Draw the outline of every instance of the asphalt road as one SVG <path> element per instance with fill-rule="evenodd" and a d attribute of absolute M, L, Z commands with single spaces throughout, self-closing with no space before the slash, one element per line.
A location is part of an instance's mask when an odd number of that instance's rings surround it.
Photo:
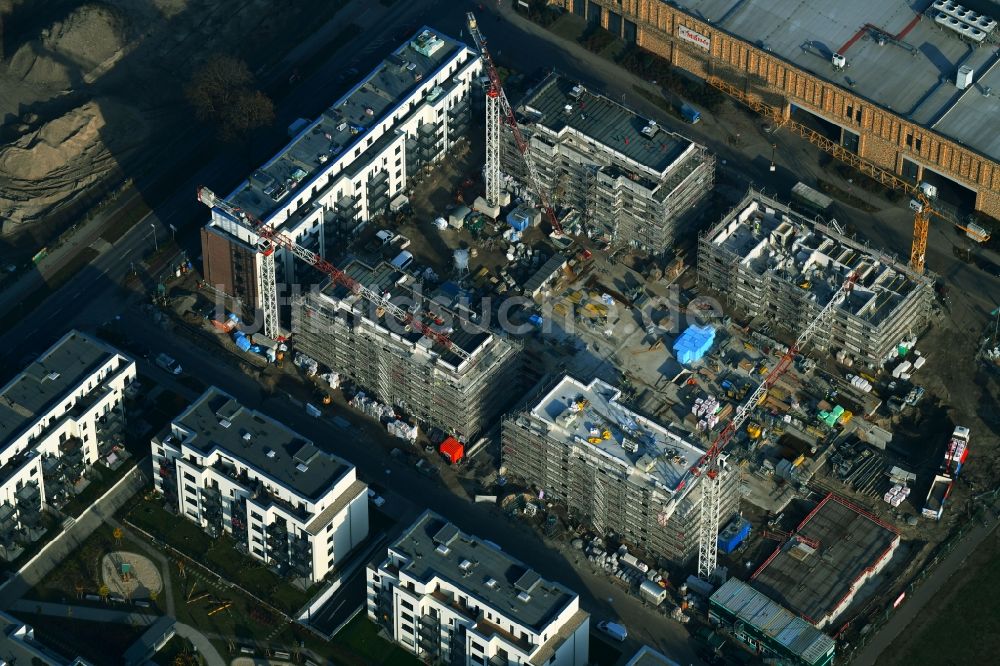
<path fill-rule="evenodd" d="M 164 351 L 176 359 L 190 376 L 222 388 L 244 404 L 277 419 L 313 441 L 320 447 L 353 463 L 362 479 L 388 489 L 384 494 L 393 516 L 407 524 L 427 507 L 445 516 L 463 530 L 499 544 L 504 550 L 527 563 L 543 576 L 560 582 L 581 595 L 581 604 L 593 615 L 593 624 L 604 619 L 616 619 L 628 626 L 630 635 L 625 650 L 635 652 L 643 643 L 655 647 L 682 663 L 699 663 L 690 644 L 687 628 L 646 607 L 642 601 L 626 592 L 603 573 L 593 573 L 589 561 L 562 544 L 544 540 L 528 527 L 504 516 L 495 505 L 479 504 L 457 497 L 439 480 L 431 479 L 388 455 L 390 444 L 382 430 L 353 411 L 339 411 L 337 416 L 352 424 L 347 428 L 339 427 L 330 419 L 309 417 L 299 402 L 282 393 L 266 394 L 258 383 L 226 359 L 227 355 L 211 352 L 153 321 L 149 315 L 132 307 L 123 314 L 123 320 L 134 339 L 141 340 L 156 352 Z M 155 377 L 157 382 L 191 400 L 198 394 L 146 361 L 140 361 L 140 371 Z"/>
<path fill-rule="evenodd" d="M 620 619 L 630 628 L 629 648 L 646 642 L 684 663 L 696 663 L 685 628 L 650 612 L 603 575 L 592 575 L 585 560 L 576 567 L 576 555 L 546 543 L 527 528 L 500 516 L 494 508 L 461 501 L 440 484 L 387 457 L 382 448 L 371 444 L 362 424 L 346 431 L 310 418 L 284 396 L 265 396 L 257 383 L 234 367 L 138 315 L 119 285 L 133 257 L 141 257 L 152 245 L 150 222 L 165 239 L 169 223 L 180 229 L 179 240 L 196 254 L 198 228 L 207 216 L 194 200 L 194 190 L 202 183 L 224 193 L 244 178 L 251 167 L 237 156 L 226 153 L 192 173 L 177 176 L 177 190 L 131 232 L 0 338 L 0 353 L 13 371 L 26 354 L 40 351 L 71 327 L 90 328 L 124 311 L 135 338 L 157 351 L 168 351 L 190 373 L 229 392 L 248 405 L 259 408 L 356 464 L 365 479 L 390 487 L 387 500 L 410 503 L 414 511 L 427 506 L 455 521 L 461 528 L 495 542 L 539 571 L 579 592 L 595 620 Z M 710 117 L 694 128 L 665 115 L 636 94 L 632 85 L 646 84 L 601 59 L 516 17 L 484 21 L 482 27 L 500 61 L 531 73 L 539 64 L 550 65 L 616 98 L 624 94 L 626 102 L 665 125 L 705 142 L 730 162 L 738 157 L 723 139 L 728 133 Z M 279 124 L 287 124 L 299 116 L 314 116 L 349 85 L 342 73 L 352 67 L 364 72 L 392 49 L 393 40 L 384 38 L 402 27 L 431 24 L 457 37 L 464 36 L 464 12 L 475 3 L 426 0 L 399 4 L 399 9 L 363 19 L 378 20 L 378 32 L 360 47 L 345 50 L 298 85 L 279 105 Z M 951 257 L 951 236 L 938 226 L 932 232 L 928 264 L 969 297 L 961 306 L 973 322 L 999 290 L 997 281 Z M 770 140 L 760 136 L 741 147 L 744 159 L 730 174 L 736 181 L 766 185 L 769 192 L 783 189 L 808 165 L 807 153 L 788 140 L 789 149 L 778 155 L 779 176 L 771 176 L 761 161 L 762 150 L 770 151 Z M 862 234 L 904 256 L 909 246 L 909 216 L 904 213 L 882 219 L 867 217 L 856 221 Z M 170 385 L 172 378 L 157 374 L 159 380 Z M 191 392 L 177 385 L 175 389 L 189 396 Z"/>

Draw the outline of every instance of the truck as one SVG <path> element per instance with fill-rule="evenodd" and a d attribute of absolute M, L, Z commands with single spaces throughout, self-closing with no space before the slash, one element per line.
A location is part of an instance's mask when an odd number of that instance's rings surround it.
<path fill-rule="evenodd" d="M 946 501 L 952 489 L 954 481 L 948 476 L 937 473 L 934 478 L 928 492 L 922 512 L 922 516 L 935 520 L 940 520 L 943 512 Z"/>
<path fill-rule="evenodd" d="M 684 120 L 691 124 L 695 124 L 699 122 L 701 118 L 699 111 L 686 103 L 681 103 L 679 107 L 679 112 Z"/>
<path fill-rule="evenodd" d="M 958 476 L 967 458 L 969 450 L 969 440 L 970 432 L 969 428 L 961 426 L 956 426 L 948 443 L 942 463 L 941 470 L 943 474 L 949 475 L 953 478 Z"/>
<path fill-rule="evenodd" d="M 165 353 L 159 353 L 155 359 L 156 365 L 162 369 L 174 375 L 180 375 L 182 371 L 180 364 L 170 356 Z"/>

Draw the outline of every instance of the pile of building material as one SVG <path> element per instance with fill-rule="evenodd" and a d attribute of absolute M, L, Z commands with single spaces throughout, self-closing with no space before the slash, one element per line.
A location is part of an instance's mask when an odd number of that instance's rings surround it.
<path fill-rule="evenodd" d="M 848 382 L 855 388 L 864 393 L 870 393 L 873 387 L 869 381 L 857 375 L 849 374 L 847 377 Z"/>
<path fill-rule="evenodd" d="M 358 392 L 351 400 L 349 404 L 356 409 L 367 415 L 380 421 L 388 419 L 395 420 L 395 411 L 388 405 L 383 404 L 372 398 L 370 398 L 363 392 Z"/>
<path fill-rule="evenodd" d="M 418 427 L 399 420 L 393 420 L 385 424 L 390 435 L 413 443 L 416 441 L 418 433 Z"/>
<path fill-rule="evenodd" d="M 341 381 L 339 373 L 333 372 L 329 372 L 331 373 L 326 373 L 319 376 L 320 379 L 329 385 L 331 389 L 336 389 L 340 387 Z"/>
<path fill-rule="evenodd" d="M 306 375 L 311 377 L 318 373 L 318 362 L 314 359 L 298 351 L 294 356 L 293 361 L 294 365 L 305 371 Z"/>
<path fill-rule="evenodd" d="M 908 496 L 910 493 L 910 487 L 899 484 L 895 484 L 890 490 L 886 492 L 883 498 L 885 502 L 894 507 L 898 507 Z"/>
<path fill-rule="evenodd" d="M 698 431 L 706 431 L 715 427 L 719 420 L 718 414 L 721 408 L 719 401 L 713 396 L 710 395 L 705 398 L 697 398 L 692 408 L 692 414 L 699 419 L 696 427 Z"/>

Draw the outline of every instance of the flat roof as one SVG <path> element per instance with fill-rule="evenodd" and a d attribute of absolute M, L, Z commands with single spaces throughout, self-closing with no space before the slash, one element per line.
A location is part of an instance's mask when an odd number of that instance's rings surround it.
<path fill-rule="evenodd" d="M 190 407 L 174 420 L 174 424 L 190 434 L 184 443 L 200 451 L 206 456 L 215 451 L 225 456 L 242 462 L 286 488 L 311 501 L 319 499 L 353 467 L 346 461 L 320 450 L 310 441 L 276 420 L 244 406 L 215 386 L 208 388 Z"/>
<path fill-rule="evenodd" d="M 643 646 L 624 666 L 680 666 L 677 662 L 671 659 L 649 646 Z"/>
<path fill-rule="evenodd" d="M 523 563 L 475 536 L 466 534 L 440 516 L 427 510 L 390 548 L 410 560 L 401 570 L 426 584 L 436 577 L 446 581 L 502 615 L 523 624 L 539 633 L 578 596 L 560 584 L 543 579 Z"/>
<path fill-rule="evenodd" d="M 464 315 L 455 311 L 453 300 L 440 290 L 430 297 L 423 297 L 417 288 L 418 284 L 414 277 L 384 261 L 372 266 L 356 259 L 350 259 L 343 267 L 343 272 L 357 282 L 381 294 L 389 294 L 389 301 L 407 310 L 429 328 L 448 336 L 451 343 L 470 355 L 475 353 L 494 337 L 489 330 L 471 321 Z M 423 346 L 454 368 L 459 368 L 463 362 L 462 358 L 448 347 L 412 328 L 408 331 L 405 323 L 394 320 L 389 324 L 391 316 L 356 296 L 344 285 L 328 280 L 320 289 L 320 294 L 335 303 L 343 302 L 353 304 L 359 301 L 364 318 L 395 334 L 412 345 Z M 456 291 L 454 298 L 461 299 L 461 294 Z M 420 300 L 417 308 L 415 299 Z"/>
<path fill-rule="evenodd" d="M 677 0 L 672 3 L 697 18 L 768 51 L 799 68 L 812 73 L 916 123 L 932 129 L 995 160 L 1000 160 L 1000 134 L 991 130 L 998 110 L 996 63 L 1000 56 L 991 40 L 1000 35 L 999 29 L 980 46 L 935 21 L 940 12 L 930 0 L 913 3 L 903 0 L 837 0 Z M 976 84 L 962 92 L 954 85 L 957 69 L 964 65 L 974 68 Z M 848 68 L 836 71 L 830 60 L 834 52 L 845 56 Z M 994 96 L 984 97 L 984 86 L 993 86 Z M 992 67 L 991 74 L 980 79 L 980 72 Z"/>
<path fill-rule="evenodd" d="M 549 436 L 591 448 L 620 465 L 630 469 L 630 475 L 651 481 L 669 493 L 675 492 L 685 475 L 704 454 L 704 450 L 688 442 L 660 425 L 618 403 L 622 391 L 595 377 L 588 385 L 566 374 L 531 411 L 531 415 L 549 425 Z M 591 444 L 590 437 L 600 441 Z"/>
<path fill-rule="evenodd" d="M 808 664 L 816 663 L 835 649 L 835 641 L 804 620 L 794 615 L 781 605 L 746 583 L 735 578 L 731 578 L 710 596 L 710 605 L 721 607 L 761 633 L 783 646 L 791 653 L 800 657 Z"/>
<path fill-rule="evenodd" d="M 695 144 L 690 140 L 660 126 L 651 138 L 641 132 L 651 122 L 622 104 L 587 89 L 578 83 L 555 74 L 551 74 L 519 105 L 518 110 L 530 120 L 559 135 L 569 131 L 575 131 L 632 160 L 662 176 L 693 149 Z"/>
<path fill-rule="evenodd" d="M 72 393 L 86 377 L 93 373 L 95 369 L 107 363 L 116 355 L 126 358 L 110 346 L 86 334 L 72 330 L 34 361 L 18 375 L 9 381 L 0 391 L 0 450 L 4 449 L 28 428 L 35 423 L 41 414 L 46 413 Z"/>
<path fill-rule="evenodd" d="M 707 233 L 711 243 L 735 255 L 743 266 L 759 275 L 769 272 L 801 290 L 802 296 L 823 307 L 854 270 L 860 276 L 850 295 L 838 306 L 853 315 L 876 325 L 891 317 L 905 298 L 917 287 L 930 287 L 930 278 L 918 275 L 901 263 L 854 241 L 825 226 L 791 211 L 787 206 L 751 191 L 733 211 Z"/>
<path fill-rule="evenodd" d="M 429 78 L 445 63 L 455 56 L 465 45 L 425 25 L 375 68 L 361 81 L 294 137 L 280 152 L 259 168 L 227 198 L 262 221 L 301 191 L 306 191 L 317 177 L 323 175 L 335 166 L 339 157 L 362 145 L 370 128 L 381 123 L 425 80 Z M 365 145 L 362 154 L 370 148 Z"/>
<path fill-rule="evenodd" d="M 754 587 L 814 624 L 827 620 L 863 574 L 887 556 L 899 541 L 899 535 L 895 529 L 831 493 L 820 502 L 798 527 L 795 533 L 819 546 L 814 550 L 811 545 L 794 537 L 777 548 L 751 578 Z"/>

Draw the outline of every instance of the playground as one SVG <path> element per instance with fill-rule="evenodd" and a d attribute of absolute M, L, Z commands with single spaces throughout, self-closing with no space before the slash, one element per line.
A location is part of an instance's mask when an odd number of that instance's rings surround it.
<path fill-rule="evenodd" d="M 101 572 L 102 581 L 111 595 L 118 595 L 126 599 L 147 599 L 154 598 L 162 591 L 163 583 L 160 573 L 155 565 L 148 557 L 127 551 L 114 551 L 102 557 Z"/>

